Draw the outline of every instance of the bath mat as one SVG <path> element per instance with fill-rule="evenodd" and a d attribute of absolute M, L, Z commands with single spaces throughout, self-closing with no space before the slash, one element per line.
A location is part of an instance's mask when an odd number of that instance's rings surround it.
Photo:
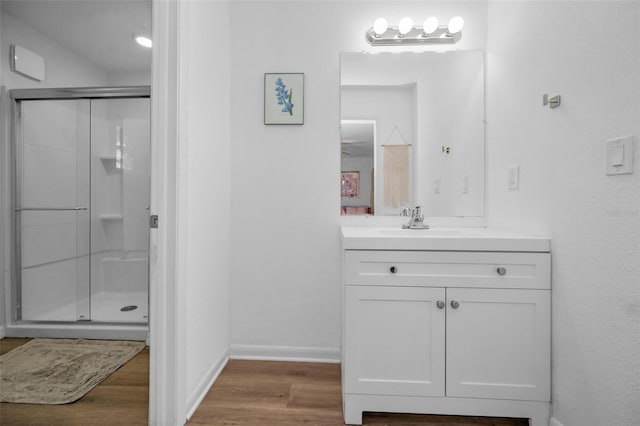
<path fill-rule="evenodd" d="M 55 339 L 35 339 L 0 356 L 0 402 L 43 404 L 66 404 L 78 400 L 112 373 L 144 349 L 145 342 L 122 341 Z"/>

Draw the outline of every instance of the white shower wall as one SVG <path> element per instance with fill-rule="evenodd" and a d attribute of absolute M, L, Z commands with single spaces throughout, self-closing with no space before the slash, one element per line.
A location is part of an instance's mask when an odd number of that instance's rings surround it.
<path fill-rule="evenodd" d="M 150 150 L 149 99 L 107 99 L 92 101 L 92 145 L 91 164 L 92 168 L 91 253 L 91 321 L 130 322 L 146 322 L 148 317 L 148 247 L 149 229 L 148 224 L 150 171 L 149 154 Z M 127 312 L 120 309 L 133 306 L 137 307 Z"/>

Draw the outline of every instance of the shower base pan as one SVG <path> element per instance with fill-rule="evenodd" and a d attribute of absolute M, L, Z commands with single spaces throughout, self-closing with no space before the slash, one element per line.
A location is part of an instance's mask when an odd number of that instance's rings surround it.
<path fill-rule="evenodd" d="M 82 323 L 53 323 L 31 322 L 21 322 L 13 324 L 6 325 L 5 333 L 6 337 L 49 338 L 103 339 L 106 340 L 125 340 L 148 341 L 149 328 L 147 324 L 128 324 Z"/>

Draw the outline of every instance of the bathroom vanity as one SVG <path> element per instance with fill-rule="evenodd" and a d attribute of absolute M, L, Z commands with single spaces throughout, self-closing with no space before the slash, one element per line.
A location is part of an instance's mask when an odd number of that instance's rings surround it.
<path fill-rule="evenodd" d="M 548 239 L 499 232 L 481 228 L 406 230 L 391 228 L 342 227 L 344 306 L 342 368 L 343 409 L 345 424 L 362 424 L 362 411 L 512 417 L 529 418 L 532 426 L 548 425 L 550 393 L 550 243 Z"/>

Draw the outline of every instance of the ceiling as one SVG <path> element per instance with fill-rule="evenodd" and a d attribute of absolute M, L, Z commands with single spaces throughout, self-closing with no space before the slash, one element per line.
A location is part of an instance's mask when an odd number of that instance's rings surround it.
<path fill-rule="evenodd" d="M 34 28 L 47 37 L 62 45 L 68 50 L 84 58 L 107 72 L 149 71 L 151 67 L 151 49 L 142 48 L 133 39 L 132 35 L 136 33 L 151 34 L 151 0 L 0 0 L 0 6 L 3 12 Z"/>
<path fill-rule="evenodd" d="M 368 157 L 373 158 L 374 152 L 374 127 L 373 123 L 365 123 L 361 122 L 357 123 L 343 121 L 341 125 L 341 134 L 342 142 L 341 146 L 343 156 L 354 157 Z"/>

